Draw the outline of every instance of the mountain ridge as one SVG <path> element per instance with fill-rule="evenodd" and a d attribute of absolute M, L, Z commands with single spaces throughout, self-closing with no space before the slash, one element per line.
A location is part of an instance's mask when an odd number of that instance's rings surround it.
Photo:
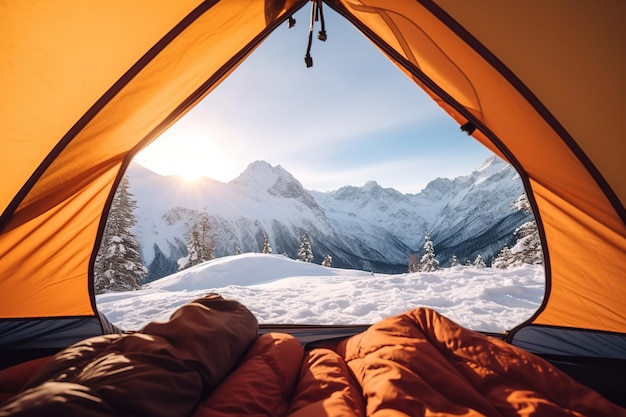
<path fill-rule="evenodd" d="M 129 167 L 130 190 L 137 202 L 135 234 L 141 246 L 142 256 L 150 272 L 150 281 L 176 271 L 176 260 L 186 254 L 185 236 L 194 216 L 203 211 L 208 213 L 214 236 L 216 257 L 234 254 L 237 248 L 244 252 L 260 252 L 265 234 L 269 237 L 274 253 L 283 253 L 295 259 L 302 234 L 307 233 L 312 243 L 315 263 L 320 263 L 326 254 L 333 256 L 333 266 L 389 273 L 406 272 L 408 257 L 420 251 L 424 241 L 424 232 L 428 230 L 435 245 L 436 254 L 444 266 L 454 254 L 461 260 L 474 258 L 478 253 L 487 260 L 505 245 L 513 243 L 513 230 L 528 219 L 528 215 L 511 209 L 511 204 L 523 191 L 523 186 L 516 171 L 501 159 L 493 155 L 470 174 L 452 179 L 435 178 L 418 194 L 404 194 L 392 188 L 384 188 L 372 179 L 360 187 L 348 185 L 329 192 L 309 191 L 290 173 L 279 165 L 274 166 L 264 161 L 254 161 L 236 178 L 226 183 L 206 178 L 193 183 L 184 183 L 175 176 L 161 176 L 136 163 Z"/>

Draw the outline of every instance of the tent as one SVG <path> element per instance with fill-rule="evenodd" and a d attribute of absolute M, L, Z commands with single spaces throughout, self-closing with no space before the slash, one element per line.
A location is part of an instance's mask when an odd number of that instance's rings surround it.
<path fill-rule="evenodd" d="M 59 349 L 86 336 L 106 332 L 106 324 L 98 315 L 93 290 L 93 262 L 114 192 L 133 156 L 157 137 L 209 93 L 275 29 L 303 6 L 322 7 L 322 1 L 288 0 L 138 0 L 131 2 L 94 0 L 87 2 L 1 2 L 0 7 L 0 80 L 2 99 L 0 114 L 2 184 L 0 198 L 0 345 L 5 357 L 41 349 Z M 626 101 L 626 55 L 624 51 L 626 4 L 618 0 L 568 2 L 564 0 L 518 2 L 433 0 L 324 0 L 324 4 L 345 17 L 403 72 L 426 91 L 467 133 L 515 166 L 522 177 L 538 223 L 543 243 L 547 282 L 544 302 L 535 315 L 505 335 L 509 342 L 548 356 L 612 361 L 609 366 L 626 362 L 626 227 L 624 158 L 626 152 L 621 113 Z"/>

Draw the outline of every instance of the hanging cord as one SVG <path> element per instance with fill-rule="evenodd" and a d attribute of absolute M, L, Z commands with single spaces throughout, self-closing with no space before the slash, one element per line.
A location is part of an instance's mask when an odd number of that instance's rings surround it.
<path fill-rule="evenodd" d="M 307 68 L 312 67 L 313 61 L 310 53 L 312 45 L 313 34 L 314 26 L 314 22 L 319 21 L 321 22 L 321 29 L 318 33 L 318 39 L 321 41 L 327 41 L 327 33 L 326 33 L 322 7 L 322 0 L 312 0 L 311 14 L 307 48 L 305 58 L 304 58 Z"/>
<path fill-rule="evenodd" d="M 322 0 L 318 0 L 317 2 L 318 6 L 317 5 L 316 12 L 315 21 L 319 20 L 321 24 L 321 29 L 318 33 L 318 38 L 319 40 L 324 42 L 327 40 L 327 36 L 325 28 L 325 24 L 322 6 Z"/>

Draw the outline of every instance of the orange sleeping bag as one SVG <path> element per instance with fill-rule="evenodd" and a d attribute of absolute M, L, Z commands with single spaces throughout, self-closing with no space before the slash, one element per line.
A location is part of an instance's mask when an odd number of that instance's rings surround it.
<path fill-rule="evenodd" d="M 263 338 L 270 337 L 285 346 L 263 350 L 264 362 L 281 364 L 248 373 L 245 360 L 200 407 L 193 417 L 254 416 L 281 416 L 294 417 L 317 416 L 335 417 L 382 416 L 390 417 L 423 416 L 453 417 L 464 416 L 510 416 L 547 417 L 571 416 L 606 417 L 626 417 L 626 410 L 611 403 L 594 391 L 578 383 L 546 361 L 506 342 L 464 328 L 430 309 L 420 308 L 383 320 L 361 333 L 326 348 L 316 348 L 304 352 L 292 336 L 276 334 L 262 336 L 256 343 L 266 345 Z M 299 376 L 293 373 L 299 366 Z"/>
<path fill-rule="evenodd" d="M 609 417 L 626 416 L 626 410 L 609 402 L 594 391 L 578 383 L 546 361 L 523 350 L 499 340 L 464 328 L 432 310 L 421 308 L 379 322 L 364 332 L 342 342 L 337 350 L 346 361 L 363 391 L 363 395 L 367 400 L 366 415 L 371 416 L 543 416 L 547 417 L 570 416 Z"/>

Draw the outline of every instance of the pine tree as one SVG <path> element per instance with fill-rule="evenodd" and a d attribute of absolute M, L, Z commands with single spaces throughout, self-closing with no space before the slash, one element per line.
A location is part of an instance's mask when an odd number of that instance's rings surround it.
<path fill-rule="evenodd" d="M 514 235 L 519 239 L 511 250 L 515 258 L 521 263 L 536 264 L 543 264 L 543 254 L 539 232 L 534 217 L 533 220 L 525 223 L 515 230 Z M 532 208 L 525 193 L 523 193 L 514 203 L 514 207 L 531 215 L 533 215 Z"/>
<path fill-rule="evenodd" d="M 509 267 L 512 263 L 514 261 L 514 257 L 509 247 L 505 245 L 496 256 L 492 262 L 491 266 L 495 268 L 505 269 Z"/>
<path fill-rule="evenodd" d="M 212 230 L 209 219 L 208 213 L 204 210 L 199 216 L 198 221 L 198 230 L 199 236 L 200 246 L 202 250 L 201 255 L 201 259 L 204 261 L 212 260 L 214 258 L 213 254 L 215 247 L 212 236 Z"/>
<path fill-rule="evenodd" d="M 486 265 L 482 258 L 480 254 L 478 254 L 473 263 L 473 266 L 477 268 L 486 268 Z"/>
<path fill-rule="evenodd" d="M 512 207 L 519 211 L 522 211 L 526 213 L 526 214 L 533 215 L 532 209 L 529 201 L 528 200 L 526 193 L 523 193 L 513 202 Z"/>
<path fill-rule="evenodd" d="M 536 264 L 539 265 L 543 264 L 543 255 L 540 237 L 535 221 L 531 221 L 523 224 L 515 230 L 514 234 L 518 239 L 511 251 L 518 263 Z"/>
<path fill-rule="evenodd" d="M 300 246 L 298 250 L 297 255 L 299 261 L 308 262 L 313 262 L 313 254 L 310 242 L 307 234 L 305 233 L 302 237 Z"/>
<path fill-rule="evenodd" d="M 211 235 L 211 226 L 206 211 L 197 216 L 197 217 L 190 227 L 187 240 L 187 246 L 188 256 L 179 259 L 179 270 L 183 270 L 207 261 L 213 259 L 214 244 Z"/>
<path fill-rule="evenodd" d="M 262 253 L 266 254 L 270 254 L 272 253 L 272 249 L 270 245 L 269 238 L 267 234 L 265 234 L 264 238 L 264 242 L 263 246 Z"/>
<path fill-rule="evenodd" d="M 124 176 L 114 196 L 103 235 L 102 240 L 94 265 L 94 285 L 96 295 L 108 291 L 123 291 L 136 289 L 140 287 L 141 280 L 148 275 L 148 271 L 141 260 L 139 243 L 131 230 L 136 223 L 134 212 L 137 204 L 129 190 L 130 184 L 127 176 Z"/>
<path fill-rule="evenodd" d="M 439 270 L 439 262 L 436 258 L 434 250 L 434 246 L 431 240 L 430 235 L 428 231 L 426 231 L 425 236 L 425 242 L 423 248 L 425 252 L 420 261 L 420 270 L 424 272 L 430 272 L 434 271 Z"/>
<path fill-rule="evenodd" d="M 517 239 L 516 243 L 508 252 L 500 253 L 492 265 L 495 263 L 498 268 L 507 268 L 510 266 L 518 266 L 524 264 L 543 264 L 543 253 L 538 229 L 534 219 L 523 224 L 514 231 L 514 235 Z M 528 214 L 532 215 L 532 209 L 525 193 L 524 193 L 513 203 L 513 207 Z M 504 256 L 508 257 L 505 260 Z"/>
<path fill-rule="evenodd" d="M 332 265 L 332 256 L 328 254 L 327 253 L 321 265 L 327 267 L 331 267 Z"/>
<path fill-rule="evenodd" d="M 188 253 L 186 257 L 179 259 L 179 270 L 186 269 L 199 264 L 202 262 L 201 258 L 201 254 L 202 250 L 200 246 L 200 241 L 198 227 L 197 223 L 194 222 L 192 225 L 188 234 L 186 245 Z"/>
<path fill-rule="evenodd" d="M 450 265 L 451 267 L 460 266 L 461 264 L 456 255 L 453 255 L 451 259 Z"/>
<path fill-rule="evenodd" d="M 241 249 L 238 247 L 236 247 L 235 250 L 235 255 L 240 255 L 241 253 Z"/>

